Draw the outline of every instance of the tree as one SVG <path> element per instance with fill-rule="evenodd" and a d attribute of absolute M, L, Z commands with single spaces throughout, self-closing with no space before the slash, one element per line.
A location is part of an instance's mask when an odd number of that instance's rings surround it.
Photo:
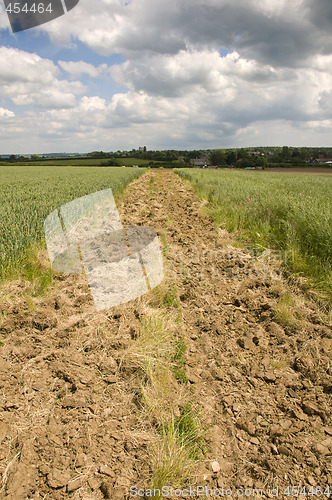
<path fill-rule="evenodd" d="M 289 160 L 290 156 L 289 147 L 287 146 L 283 146 L 282 150 L 280 154 L 281 159 L 284 161 L 285 161 Z"/>
<path fill-rule="evenodd" d="M 104 161 L 100 162 L 99 166 L 119 166 L 119 165 L 118 161 L 112 158 L 111 159 Z"/>
<path fill-rule="evenodd" d="M 236 162 L 236 155 L 234 151 L 227 151 L 226 156 L 226 163 L 229 165 L 234 165 Z"/>
<path fill-rule="evenodd" d="M 226 161 L 226 157 L 224 152 L 221 150 L 215 150 L 210 153 L 210 161 L 212 164 L 213 165 L 222 166 L 220 165 L 225 165 Z"/>

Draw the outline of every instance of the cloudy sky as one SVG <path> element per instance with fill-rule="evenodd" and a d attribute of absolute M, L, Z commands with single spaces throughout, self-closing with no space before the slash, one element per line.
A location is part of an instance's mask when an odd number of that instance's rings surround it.
<path fill-rule="evenodd" d="M 40 27 L 13 34 L 3 4 L 0 0 L 0 153 L 86 152 L 93 150 L 115 151 L 145 146 L 149 149 L 194 149 L 269 145 L 332 146 L 332 0 L 95 0 L 83 0 L 67 14 Z"/>

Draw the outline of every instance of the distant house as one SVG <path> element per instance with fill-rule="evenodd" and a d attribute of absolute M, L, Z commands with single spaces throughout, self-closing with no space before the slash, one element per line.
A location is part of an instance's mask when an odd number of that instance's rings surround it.
<path fill-rule="evenodd" d="M 196 168 L 202 168 L 207 167 L 207 161 L 204 159 L 192 159 L 191 162 L 192 166 Z"/>
<path fill-rule="evenodd" d="M 192 167 L 197 168 L 206 168 L 211 167 L 211 163 L 210 163 L 208 158 L 208 154 L 202 154 L 200 158 L 192 159 L 191 162 Z"/>
<path fill-rule="evenodd" d="M 319 164 L 328 164 L 330 166 L 332 163 L 332 158 L 325 158 L 324 155 L 319 155 L 317 160 L 314 161 L 314 163 Z"/>

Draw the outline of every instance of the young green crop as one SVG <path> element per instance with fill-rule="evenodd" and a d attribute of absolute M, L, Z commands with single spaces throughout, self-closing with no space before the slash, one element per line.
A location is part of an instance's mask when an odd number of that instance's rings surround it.
<path fill-rule="evenodd" d="M 332 175 L 299 174 L 221 170 L 215 171 L 183 169 L 177 171 L 182 177 L 192 182 L 198 193 L 210 202 L 210 212 L 215 221 L 229 231 L 238 233 L 241 238 L 251 242 L 257 249 L 273 248 L 283 250 L 283 256 L 288 258 L 287 266 L 292 272 L 309 277 L 312 284 L 332 295 Z"/>
<path fill-rule="evenodd" d="M 90 167 L 64 167 L 38 166 L 13 166 L 0 166 L 0 219 L 1 223 L 0 254 L 0 278 L 6 277 L 11 271 L 19 266 L 21 260 L 29 248 L 44 242 L 44 221 L 48 214 L 65 203 L 82 196 L 110 187 L 114 193 L 118 192 L 132 180 L 140 175 L 144 170 L 115 167 L 106 168 Z"/>

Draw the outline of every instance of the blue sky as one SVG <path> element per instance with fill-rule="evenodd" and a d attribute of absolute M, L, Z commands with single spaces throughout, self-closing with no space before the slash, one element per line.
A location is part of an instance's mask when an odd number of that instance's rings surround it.
<path fill-rule="evenodd" d="M 52 43 L 48 34 L 34 29 L 24 31 L 13 34 L 10 29 L 1 31 L 1 46 L 9 47 L 17 49 L 21 51 L 38 54 L 43 59 L 47 59 L 52 60 L 55 65 L 60 61 L 78 62 L 83 61 L 94 66 L 120 64 L 124 62 L 124 57 L 120 54 L 112 54 L 108 56 L 103 56 L 96 53 L 87 46 L 78 40 L 76 40 L 65 45 L 59 45 Z M 97 95 L 102 98 L 110 100 L 115 92 L 126 92 L 126 87 L 117 84 L 110 78 L 101 77 L 97 79 L 89 77 L 89 75 L 84 74 L 80 76 L 80 82 L 86 86 L 86 91 L 83 95 L 92 96 Z M 11 108 L 17 114 L 24 114 L 25 108 L 18 106 L 12 105 Z M 65 79 L 67 75 L 65 71 L 60 67 L 61 73 L 61 78 Z"/>
<path fill-rule="evenodd" d="M 151 149 L 173 148 L 188 149 L 269 145 L 331 146 L 332 104 L 332 2 L 328 0 L 249 0 L 181 0 L 100 0 L 95 5 L 88 0 L 80 0 L 79 4 L 67 14 L 42 26 L 13 34 L 3 4 L 0 0 L 0 154 L 23 153 L 132 149 L 144 145 Z"/>

